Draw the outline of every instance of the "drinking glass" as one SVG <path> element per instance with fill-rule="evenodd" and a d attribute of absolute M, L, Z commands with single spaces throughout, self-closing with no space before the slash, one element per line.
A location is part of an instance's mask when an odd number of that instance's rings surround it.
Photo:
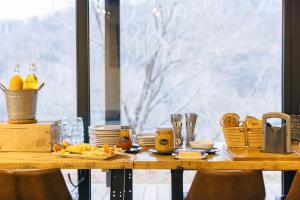
<path fill-rule="evenodd" d="M 76 117 L 71 120 L 71 142 L 72 144 L 76 144 L 83 143 L 84 141 L 84 128 L 83 121 L 81 117 Z"/>
<path fill-rule="evenodd" d="M 59 124 L 60 128 L 60 141 L 62 142 L 64 141 L 71 142 L 71 129 L 70 120 L 68 118 L 64 117 L 60 122 Z"/>

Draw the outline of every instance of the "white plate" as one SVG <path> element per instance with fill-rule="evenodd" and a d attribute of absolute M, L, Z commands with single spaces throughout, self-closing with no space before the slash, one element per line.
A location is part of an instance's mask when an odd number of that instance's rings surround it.
<path fill-rule="evenodd" d="M 155 139 L 155 136 L 138 136 L 139 139 Z"/>
<path fill-rule="evenodd" d="M 98 133 L 93 133 L 91 134 L 102 136 L 118 136 L 121 134 L 118 132 L 96 132 Z"/>
<path fill-rule="evenodd" d="M 55 155 L 59 157 L 66 158 L 75 158 L 84 159 L 99 160 L 107 160 L 113 158 L 115 158 L 122 155 L 117 154 L 105 157 L 95 156 L 86 155 L 74 154 L 64 154 L 52 153 Z"/>
<path fill-rule="evenodd" d="M 120 125 L 93 125 L 89 127 L 89 130 L 96 131 L 120 131 Z"/>
<path fill-rule="evenodd" d="M 101 144 L 118 144 L 118 142 L 114 141 L 109 142 L 105 141 L 97 141 L 94 143 Z"/>
<path fill-rule="evenodd" d="M 148 142 L 137 142 L 140 144 L 152 144 L 150 145 L 154 144 L 153 145 L 156 143 Z"/>
<path fill-rule="evenodd" d="M 155 141 L 150 141 L 138 140 L 138 142 L 142 142 L 145 143 L 143 142 L 148 143 L 155 143 Z"/>
<path fill-rule="evenodd" d="M 119 141 L 119 139 L 97 139 L 97 138 L 94 140 L 99 141 L 113 141 L 111 142 Z"/>
<path fill-rule="evenodd" d="M 120 139 L 118 138 L 94 138 L 97 140 L 109 140 L 116 141 Z"/>
<path fill-rule="evenodd" d="M 156 143 L 149 143 L 137 142 L 140 144 L 145 144 L 154 145 Z"/>

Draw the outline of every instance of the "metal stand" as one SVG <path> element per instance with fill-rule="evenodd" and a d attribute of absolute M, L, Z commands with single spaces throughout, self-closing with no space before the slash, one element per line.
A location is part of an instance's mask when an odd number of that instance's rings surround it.
<path fill-rule="evenodd" d="M 286 196 L 278 196 L 274 199 L 277 200 L 285 200 Z"/>
<path fill-rule="evenodd" d="M 295 175 L 296 173 L 296 171 L 283 171 L 282 174 L 282 195 L 287 195 L 289 191 Z"/>
<path fill-rule="evenodd" d="M 172 196 L 172 200 L 183 200 L 183 171 L 182 169 L 179 169 L 175 170 L 171 170 L 171 186 Z"/>
<path fill-rule="evenodd" d="M 127 169 L 129 170 L 124 170 L 125 172 L 125 200 L 132 200 L 133 198 L 133 193 L 132 189 L 133 181 L 132 181 L 133 179 L 132 178 L 133 174 L 131 169 Z"/>
<path fill-rule="evenodd" d="M 113 200 L 124 200 L 124 199 L 128 200 L 132 200 L 132 170 L 114 169 L 115 170 L 111 170 L 111 184 L 110 199 Z"/>
<path fill-rule="evenodd" d="M 111 172 L 109 171 L 110 172 L 106 172 L 106 187 L 110 187 L 111 185 Z"/>
<path fill-rule="evenodd" d="M 91 170 L 78 170 L 78 182 L 80 182 L 78 186 L 78 190 L 79 198 L 77 199 L 82 200 L 91 200 Z"/>

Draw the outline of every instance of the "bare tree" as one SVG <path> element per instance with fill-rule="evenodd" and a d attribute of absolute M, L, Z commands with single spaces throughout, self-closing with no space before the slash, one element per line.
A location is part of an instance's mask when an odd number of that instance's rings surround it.
<path fill-rule="evenodd" d="M 169 121 L 169 113 L 193 111 L 201 114 L 200 125 L 205 124 L 205 129 L 200 126 L 207 136 L 211 138 L 217 138 L 220 134 L 219 119 L 224 112 L 235 111 L 243 114 L 249 112 L 249 108 L 254 108 L 253 115 L 266 111 L 266 107 L 263 107 L 263 100 L 257 100 L 257 96 L 263 96 L 270 91 L 262 85 L 268 84 L 269 86 L 278 84 L 267 78 L 271 66 L 281 64 L 276 60 L 268 60 L 269 55 L 276 55 L 279 51 L 269 52 L 260 44 L 281 45 L 275 41 L 268 41 L 269 37 L 261 37 L 262 34 L 272 32 L 272 27 L 263 31 L 265 21 L 272 10 L 273 3 L 265 1 L 246 2 L 242 4 L 236 1 L 233 7 L 233 2 L 221 1 L 216 2 L 202 1 L 177 1 L 158 1 L 142 4 L 146 8 L 135 13 L 146 15 L 144 11 L 153 9 L 151 17 L 142 17 L 126 12 L 129 16 L 122 22 L 123 26 L 131 25 L 136 31 L 130 31 L 130 36 L 121 36 L 122 44 L 127 47 L 122 49 L 126 55 L 121 59 L 122 65 L 130 77 L 134 74 L 137 80 L 133 79 L 131 83 L 123 82 L 127 87 L 122 94 L 122 121 L 135 125 L 139 133 L 148 125 L 156 127 Z M 265 54 L 265 58 L 261 59 L 256 56 L 257 53 Z M 133 92 L 127 94 L 129 87 L 133 87 Z M 276 103 L 272 102 L 268 107 L 272 109 Z M 161 119 L 154 122 L 154 116 Z M 130 53 L 125 52 L 131 46 Z M 174 77 L 175 81 L 169 81 Z M 245 59 L 236 60 L 245 57 Z"/>
<path fill-rule="evenodd" d="M 125 119 L 128 123 L 136 125 L 136 128 L 138 132 L 142 131 L 146 122 L 147 122 L 149 116 L 157 105 L 163 102 L 166 97 L 168 96 L 181 85 L 185 83 L 187 80 L 180 81 L 180 82 L 164 94 L 162 90 L 165 83 L 166 75 L 168 73 L 175 67 L 180 64 L 187 62 L 188 58 L 172 58 L 172 50 L 174 49 L 167 46 L 167 48 L 165 44 L 168 39 L 169 35 L 172 34 L 169 29 L 171 28 L 172 24 L 171 24 L 174 19 L 174 14 L 177 8 L 178 2 L 174 1 L 171 6 L 168 12 L 164 10 L 162 2 L 156 2 L 153 10 L 154 30 L 158 39 L 153 50 L 150 55 L 143 64 L 144 68 L 144 78 L 139 96 L 136 105 L 134 105 L 134 115 L 131 115 L 126 101 L 122 100 L 122 108 L 124 112 Z M 180 40 L 180 37 L 176 37 L 173 41 L 175 44 L 176 40 Z M 162 56 L 166 58 L 163 59 L 168 61 L 166 62 L 162 61 Z M 146 47 L 149 44 L 145 44 Z"/>

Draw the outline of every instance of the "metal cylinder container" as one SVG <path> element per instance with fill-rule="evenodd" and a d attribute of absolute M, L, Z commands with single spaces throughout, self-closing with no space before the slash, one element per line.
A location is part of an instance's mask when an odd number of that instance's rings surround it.
<path fill-rule="evenodd" d="M 38 97 L 37 90 L 31 90 L 15 91 L 5 90 L 6 102 L 7 111 L 9 120 L 35 120 L 36 116 L 37 98 Z"/>

